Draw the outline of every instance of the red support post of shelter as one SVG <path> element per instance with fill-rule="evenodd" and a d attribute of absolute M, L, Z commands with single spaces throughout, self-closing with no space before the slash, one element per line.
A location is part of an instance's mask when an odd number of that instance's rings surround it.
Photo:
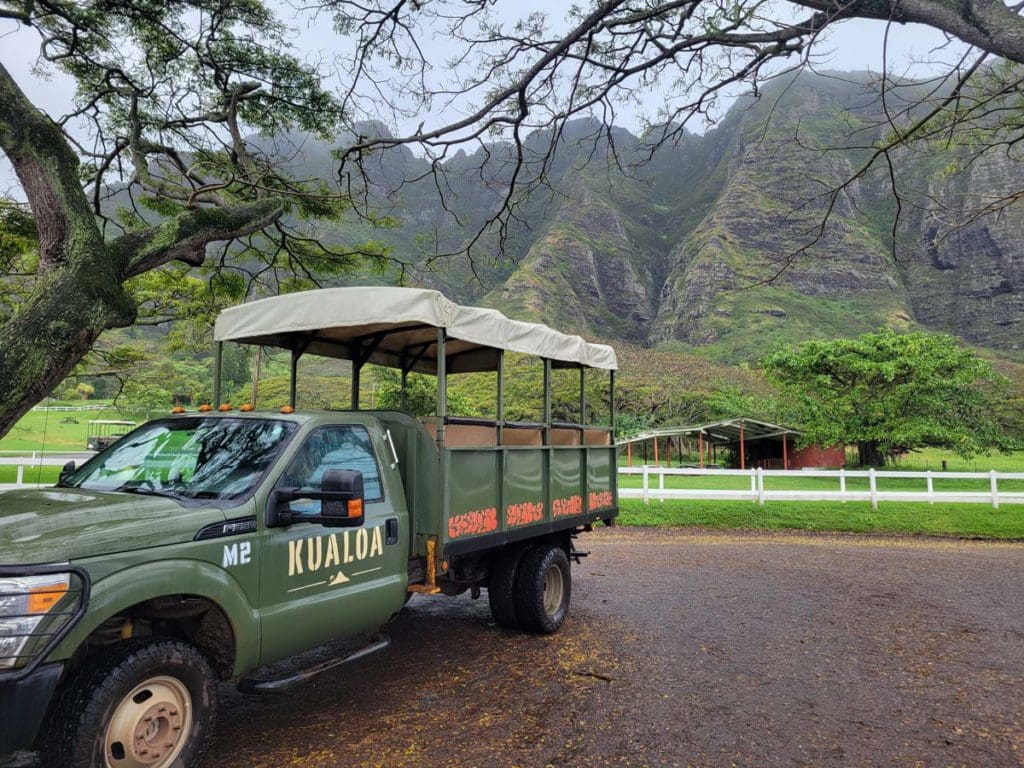
<path fill-rule="evenodd" d="M 704 452 L 703 433 L 702 431 L 698 433 L 699 437 L 699 465 L 700 469 L 704 469 Z"/>
<path fill-rule="evenodd" d="M 744 427 L 744 423 L 740 420 L 740 432 L 739 436 L 740 452 L 740 465 L 741 470 L 745 470 L 745 448 Z"/>
<path fill-rule="evenodd" d="M 659 463 L 658 444 L 658 439 L 656 436 L 654 439 L 654 449 L 653 454 L 654 464 L 656 467 Z"/>
<path fill-rule="evenodd" d="M 783 469 L 787 470 L 789 469 L 788 452 L 787 441 L 788 443 L 788 436 L 783 434 Z"/>
<path fill-rule="evenodd" d="M 631 449 L 632 445 L 632 442 L 627 442 L 627 467 L 632 467 L 632 453 Z"/>

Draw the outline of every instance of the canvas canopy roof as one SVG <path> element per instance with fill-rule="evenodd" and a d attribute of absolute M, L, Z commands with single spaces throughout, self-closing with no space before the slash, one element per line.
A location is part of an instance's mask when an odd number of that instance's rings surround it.
<path fill-rule="evenodd" d="M 246 303 L 221 312 L 215 324 L 215 340 L 279 347 L 324 356 L 368 362 L 426 373 L 437 373 L 437 328 L 446 329 L 446 369 L 451 373 L 497 370 L 500 349 L 552 359 L 554 367 L 584 366 L 609 370 L 618 369 L 615 353 L 611 346 L 588 343 L 578 336 L 564 334 L 539 324 L 511 320 L 497 310 L 457 305 L 439 292 L 427 289 L 384 287 L 346 287 L 297 292 Z"/>

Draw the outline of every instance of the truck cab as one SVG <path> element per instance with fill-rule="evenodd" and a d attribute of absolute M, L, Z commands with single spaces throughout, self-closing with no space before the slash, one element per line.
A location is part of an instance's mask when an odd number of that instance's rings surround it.
<path fill-rule="evenodd" d="M 604 424 L 586 402 L 585 371 L 595 369 L 608 375 L 609 402 L 614 403 L 614 351 L 547 328 L 510 320 L 492 310 L 458 306 L 435 291 L 391 288 L 344 288 L 291 294 L 242 305 L 223 312 L 215 328 L 218 368 L 213 406 L 148 421 L 48 488 L 0 493 L 0 723 L 0 757 L 33 744 L 43 751 L 47 764 L 87 768 L 193 766 L 212 736 L 218 682 L 235 678 L 242 689 L 257 693 L 297 684 L 321 671 L 387 645 L 376 635 L 362 651 L 278 681 L 259 677 L 257 669 L 338 638 L 373 633 L 399 612 L 411 593 L 449 596 L 486 590 L 497 625 L 543 634 L 560 628 L 569 609 L 574 538 L 600 519 L 610 524 L 617 513 L 613 411 Z M 221 402 L 219 362 L 224 343 L 261 344 L 291 351 L 291 401 L 277 410 L 240 412 Z M 421 420 L 401 411 L 360 410 L 358 378 L 367 363 L 397 367 L 404 383 L 412 371 L 437 375 L 436 414 Z M 304 411 L 296 401 L 298 361 L 305 353 L 352 361 L 351 408 L 343 411 Z M 544 420 L 534 425 L 503 419 L 504 351 L 536 354 L 544 367 Z M 447 415 L 446 379 L 452 372 L 494 371 L 497 419 L 462 419 Z M 556 367 L 579 369 L 581 423 L 560 425 L 551 419 L 551 371 Z"/>

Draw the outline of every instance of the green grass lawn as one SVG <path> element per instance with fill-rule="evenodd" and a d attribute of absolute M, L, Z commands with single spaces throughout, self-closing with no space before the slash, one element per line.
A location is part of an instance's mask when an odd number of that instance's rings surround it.
<path fill-rule="evenodd" d="M 625 525 L 652 526 L 700 526 L 713 528 L 766 530 L 793 529 L 820 531 L 946 535 L 1002 539 L 1024 539 L 1024 505 L 1003 505 L 997 510 L 986 504 L 965 504 L 881 503 L 878 510 L 872 510 L 868 502 L 770 502 L 764 507 L 741 501 L 654 501 L 645 506 L 641 500 L 622 499 L 618 523 Z"/>
<path fill-rule="evenodd" d="M 98 411 L 58 412 L 29 411 L 0 441 L 0 449 L 6 456 L 13 452 L 30 453 L 34 451 L 85 451 L 88 422 L 95 419 L 145 421 L 145 414 L 126 413 L 112 407 Z M 109 401 L 89 401 L 77 404 L 99 404 L 110 405 Z"/>
<path fill-rule="evenodd" d="M 50 485 L 57 483 L 61 467 L 56 466 L 25 466 L 23 481 L 27 484 L 33 484 L 40 483 Z M 17 481 L 17 466 L 0 465 L 0 484 L 11 484 Z"/>

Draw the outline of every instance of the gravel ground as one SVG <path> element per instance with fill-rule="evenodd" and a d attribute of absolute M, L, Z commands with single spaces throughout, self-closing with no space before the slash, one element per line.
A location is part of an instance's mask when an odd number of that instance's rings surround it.
<path fill-rule="evenodd" d="M 226 690 L 219 735 L 208 765 L 229 768 L 245 766 L 460 766 L 1024 766 L 1024 546 L 951 540 L 748 534 L 601 528 L 583 539 L 593 554 L 576 570 L 572 615 L 557 636 L 531 637 L 495 629 L 485 599 L 416 598 L 388 629 L 392 648 L 280 697 L 257 701 Z"/>
<path fill-rule="evenodd" d="M 527 636 L 495 629 L 484 599 L 416 597 L 387 629 L 392 648 L 274 697 L 247 697 L 224 685 L 217 739 L 204 768 L 333 768 L 615 766 L 1023 766 L 1024 741 L 1024 545 L 951 540 L 601 528 L 580 540 L 593 554 L 574 570 L 573 613 L 554 637 Z"/>

